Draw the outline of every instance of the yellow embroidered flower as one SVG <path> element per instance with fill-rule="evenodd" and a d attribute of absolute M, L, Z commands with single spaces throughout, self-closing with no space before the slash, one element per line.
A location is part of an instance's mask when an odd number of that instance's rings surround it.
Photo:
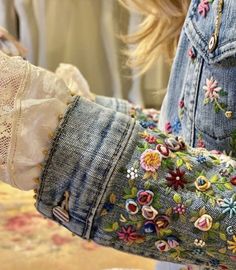
<path fill-rule="evenodd" d="M 233 236 L 233 241 L 227 241 L 228 243 L 228 249 L 232 251 L 234 253 L 236 253 L 236 235 Z"/>
<path fill-rule="evenodd" d="M 141 167 L 145 170 L 153 173 L 160 167 L 161 163 L 161 156 L 157 150 L 150 149 L 146 149 L 142 154 L 140 158 Z"/>
<path fill-rule="evenodd" d="M 209 180 L 204 176 L 200 176 L 196 179 L 195 184 L 195 185 L 198 190 L 203 192 L 207 190 L 211 187 L 211 184 Z"/>

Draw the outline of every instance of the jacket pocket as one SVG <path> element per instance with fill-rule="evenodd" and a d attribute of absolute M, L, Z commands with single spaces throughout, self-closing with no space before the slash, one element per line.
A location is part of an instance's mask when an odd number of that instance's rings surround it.
<path fill-rule="evenodd" d="M 190 10 L 190 14 L 185 23 L 184 29 L 189 41 L 189 49 L 195 50 L 196 58 L 191 60 L 188 72 L 189 73 L 188 82 L 189 86 L 186 91 L 185 97 L 185 101 L 193 112 L 190 119 L 194 122 L 194 126 L 198 131 L 212 139 L 220 141 L 231 137 L 236 128 L 236 37 L 236 30 L 235 26 L 236 16 L 236 3 L 233 1 L 225 1 L 223 11 L 221 25 L 217 45 L 214 51 L 210 53 L 209 46 L 209 42 L 214 32 L 217 13 L 218 0 L 209 5 L 209 11 L 205 17 L 201 16 L 198 11 L 196 6 Z M 189 97 L 192 97 L 191 101 Z"/>

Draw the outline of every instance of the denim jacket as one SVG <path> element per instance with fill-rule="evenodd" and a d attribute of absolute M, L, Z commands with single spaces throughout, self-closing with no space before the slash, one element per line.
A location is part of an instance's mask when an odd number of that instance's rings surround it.
<path fill-rule="evenodd" d="M 203 269 L 234 270 L 236 266 L 236 162 L 219 151 L 235 154 L 234 147 L 234 111 L 234 87 L 235 55 L 236 45 L 234 40 L 236 15 L 236 5 L 234 1 L 225 0 L 218 42 L 214 51 L 209 53 L 208 44 L 214 29 L 216 12 L 219 1 L 199 1 L 193 0 L 191 4 L 183 29 L 172 71 L 167 94 L 165 98 L 158 123 L 157 114 L 149 113 L 124 101 L 111 98 L 97 97 L 96 104 L 82 97 L 75 98 L 59 126 L 53 140 L 50 152 L 45 162 L 37 194 L 36 208 L 43 215 L 61 224 L 76 235 L 86 239 L 91 239 L 100 244 L 128 252 L 164 261 L 200 265 Z M 214 149 L 218 151 L 207 151 Z"/>

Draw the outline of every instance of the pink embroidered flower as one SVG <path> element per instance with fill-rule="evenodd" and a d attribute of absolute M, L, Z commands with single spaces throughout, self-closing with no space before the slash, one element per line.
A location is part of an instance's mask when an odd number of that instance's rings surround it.
<path fill-rule="evenodd" d="M 186 213 L 186 209 L 185 205 L 181 204 L 178 204 L 177 206 L 173 208 L 173 209 L 176 214 L 183 215 Z"/>
<path fill-rule="evenodd" d="M 149 205 L 151 204 L 153 200 L 154 194 L 152 191 L 148 190 L 140 190 L 137 194 L 137 200 L 139 204 L 143 206 L 145 205 Z"/>
<path fill-rule="evenodd" d="M 172 133 L 172 127 L 170 122 L 167 122 L 165 125 L 165 132 L 168 134 Z"/>
<path fill-rule="evenodd" d="M 122 227 L 122 231 L 118 232 L 119 239 L 125 241 L 123 242 L 127 243 L 131 244 L 137 240 L 139 236 L 136 231 L 132 226 L 127 226 L 129 227 Z"/>
<path fill-rule="evenodd" d="M 201 0 L 200 4 L 198 6 L 198 11 L 201 16 L 206 17 L 206 16 L 210 9 L 209 2 L 209 0 Z"/>
<path fill-rule="evenodd" d="M 196 54 L 194 49 L 192 48 L 191 47 L 188 51 L 188 55 L 193 61 L 196 57 Z"/>
<path fill-rule="evenodd" d="M 209 231 L 211 229 L 213 222 L 213 221 L 212 217 L 207 214 L 202 215 L 200 218 L 198 218 L 194 224 L 195 227 L 202 231 Z"/>
<path fill-rule="evenodd" d="M 205 144 L 202 138 L 199 138 L 197 142 L 197 147 L 200 148 L 205 148 Z"/>
<path fill-rule="evenodd" d="M 157 150 L 150 149 L 146 149 L 142 154 L 140 158 L 140 163 L 142 168 L 146 171 L 155 173 L 158 168 L 160 167 L 161 163 L 161 156 Z"/>
<path fill-rule="evenodd" d="M 223 89 L 220 87 L 218 87 L 218 82 L 211 77 L 210 79 L 206 79 L 206 84 L 207 85 L 203 86 L 203 88 L 206 92 L 205 93 L 205 97 L 206 99 L 210 99 L 211 102 L 219 98 L 219 92 Z"/>
<path fill-rule="evenodd" d="M 179 246 L 179 242 L 178 238 L 172 235 L 171 235 L 167 237 L 167 242 L 170 248 L 174 248 L 173 249 Z"/>

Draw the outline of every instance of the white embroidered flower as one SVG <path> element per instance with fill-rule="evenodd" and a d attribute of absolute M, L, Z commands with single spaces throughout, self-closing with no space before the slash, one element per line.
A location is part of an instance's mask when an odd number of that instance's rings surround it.
<path fill-rule="evenodd" d="M 219 158 L 221 162 L 222 163 L 226 163 L 226 167 L 233 166 L 231 167 L 236 168 L 236 161 L 231 157 L 224 154 L 221 154 Z"/>
<path fill-rule="evenodd" d="M 131 167 L 131 168 L 127 170 L 127 178 L 132 179 L 134 179 L 138 177 L 137 171 L 138 170 L 133 167 Z"/>
<path fill-rule="evenodd" d="M 204 247 L 206 244 L 203 240 L 199 239 L 195 239 L 194 244 L 196 245 L 194 246 L 200 247 Z"/>

